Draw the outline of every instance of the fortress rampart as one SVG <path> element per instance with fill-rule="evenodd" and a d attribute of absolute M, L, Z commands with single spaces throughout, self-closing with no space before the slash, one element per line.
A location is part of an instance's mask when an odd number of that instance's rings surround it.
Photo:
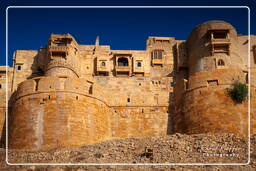
<path fill-rule="evenodd" d="M 65 88 L 62 89 L 60 82 L 62 82 L 57 78 L 46 77 L 44 78 L 37 78 L 23 82 L 18 88 L 16 99 L 10 118 L 10 124 L 11 124 L 9 137 L 10 139 L 10 148 L 41 149 L 58 148 L 88 144 L 102 141 L 108 139 L 110 136 L 110 124 L 109 115 L 111 112 L 110 108 L 104 103 L 96 98 L 92 98 L 89 94 L 89 84 L 78 79 L 67 79 L 65 83 Z M 38 86 L 37 84 L 35 80 L 38 80 Z"/>
<path fill-rule="evenodd" d="M 236 81 L 243 83 L 250 87 L 251 133 L 256 133 L 255 97 L 256 73 L 256 37 L 251 35 L 251 48 L 248 43 L 248 36 L 239 35 L 232 25 L 223 21 L 208 21 L 195 27 L 187 40 L 176 40 L 172 37 L 148 37 L 145 50 L 111 50 L 110 45 L 99 45 L 99 37 L 94 45 L 81 45 L 69 34 L 52 34 L 49 38 L 47 46 L 37 51 L 17 50 L 14 55 L 14 65 L 10 70 L 8 81 L 9 96 L 9 125 L 8 137 L 10 149 L 23 149 L 44 150 L 93 144 L 111 139 L 163 135 L 179 132 L 188 134 L 203 133 L 232 133 L 244 136 L 248 135 L 248 100 L 240 104 L 234 102 L 228 94 L 228 91 Z M 3 100 L 1 111 L 2 116 L 4 116 L 5 103 Z M 4 124 L 5 117 L 0 117 L 0 124 Z M 248 63 L 248 55 L 251 56 L 250 69 Z M 4 85 L 2 81 L 6 81 L 0 77 L 0 85 Z"/>
<path fill-rule="evenodd" d="M 176 112 L 179 113 L 172 118 L 175 120 L 174 128 L 174 132 L 186 133 L 190 134 L 201 133 L 231 133 L 243 135 L 248 135 L 248 103 L 237 104 L 229 97 L 227 89 L 231 86 L 234 81 L 243 80 L 245 81 L 245 77 L 243 72 L 239 70 L 224 69 L 219 71 L 209 72 L 201 72 L 197 73 L 190 77 L 190 81 L 189 88 L 183 93 L 182 97 L 176 106 L 179 107 Z"/>
<path fill-rule="evenodd" d="M 36 77 L 32 79 L 22 82 L 17 89 L 16 100 L 13 106 L 13 109 L 9 119 L 11 125 L 9 132 L 9 147 L 16 149 L 28 149 L 43 150 L 92 144 L 114 138 L 124 138 L 141 136 L 160 135 L 166 134 L 166 114 L 161 114 L 168 110 L 166 106 L 162 107 L 142 106 L 109 106 L 108 103 L 97 97 L 91 94 L 92 84 L 84 79 L 72 78 L 68 78 L 63 82 L 63 78 L 53 77 Z M 141 115 L 141 112 L 146 114 Z"/>
<path fill-rule="evenodd" d="M 246 59 L 241 52 L 237 34 L 235 29 L 228 23 L 221 21 L 210 21 L 199 25 L 192 31 L 187 42 L 188 64 L 186 68 L 180 68 L 184 71 L 178 74 L 177 80 L 178 84 L 174 87 L 175 101 L 174 128 L 174 132 L 189 133 L 189 134 L 198 133 L 233 133 L 241 135 L 248 135 L 248 126 L 249 110 L 248 101 L 241 104 L 235 103 L 230 97 L 227 90 L 237 81 L 245 84 L 249 83 L 248 69 L 246 67 Z M 177 94 L 181 91 L 183 91 L 182 95 Z M 252 121 L 254 120 L 251 116 Z"/>

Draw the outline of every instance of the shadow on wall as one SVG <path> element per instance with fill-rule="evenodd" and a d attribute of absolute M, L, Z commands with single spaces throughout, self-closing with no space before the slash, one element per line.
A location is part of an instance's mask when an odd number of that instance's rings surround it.
<path fill-rule="evenodd" d="M 32 73 L 31 75 L 27 77 L 27 79 L 31 79 L 35 77 L 42 76 L 44 76 L 45 72 L 44 71 L 43 66 L 40 66 L 40 62 L 41 64 L 43 59 L 44 59 L 43 57 L 45 54 L 44 55 L 42 51 L 39 51 L 35 57 L 33 61 L 33 65 L 32 63 L 30 70 L 31 68 Z"/>
<path fill-rule="evenodd" d="M 5 142 L 6 138 L 6 119 L 5 117 L 4 124 L 2 125 L 2 127 L 3 125 L 1 134 L 0 138 L 1 136 L 0 143 L 0 148 L 6 148 L 6 140 Z M 15 100 L 16 94 L 16 90 L 15 93 L 14 91 L 9 99 L 8 104 L 8 119 L 10 122 L 11 118 L 10 114 L 12 109 L 11 107 Z M 6 113 L 5 111 L 5 115 L 6 117 Z"/>
<path fill-rule="evenodd" d="M 173 112 L 174 108 L 173 99 L 173 94 L 171 91 L 169 94 L 169 100 L 168 113 L 167 128 L 167 135 L 170 134 L 174 133 L 173 132 L 173 128 L 172 130 L 173 124 Z"/>
<path fill-rule="evenodd" d="M 98 57 L 94 58 L 93 63 L 93 72 L 94 74 L 97 73 L 97 58 Z"/>
<path fill-rule="evenodd" d="M 5 119 L 2 130 L 1 135 L 0 144 L 0 148 L 6 148 L 6 140 L 5 142 L 6 138 L 6 119 Z M 6 115 L 6 112 L 5 113 Z"/>
<path fill-rule="evenodd" d="M 14 91 L 10 97 L 8 101 L 8 125 L 10 125 L 11 120 L 12 122 L 12 117 L 11 115 L 12 111 L 12 107 L 16 99 L 16 97 L 17 91 Z M 5 118 L 5 120 L 2 131 L 1 135 L 0 146 L 1 147 L 5 148 L 6 146 L 6 121 L 7 118 Z"/>

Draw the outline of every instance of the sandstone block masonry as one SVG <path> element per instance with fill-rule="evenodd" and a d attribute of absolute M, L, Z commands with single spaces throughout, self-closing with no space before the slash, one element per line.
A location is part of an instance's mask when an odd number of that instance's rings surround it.
<path fill-rule="evenodd" d="M 100 44 L 98 36 L 94 45 L 81 45 L 69 34 L 53 34 L 49 37 L 47 46 L 41 48 L 37 51 L 33 50 L 17 50 L 14 55 L 13 67 L 6 68 L 0 67 L 0 73 L 1 97 L 5 97 L 5 81 L 8 75 L 8 101 L 9 149 L 24 149 L 43 150 L 92 144 L 111 139 L 161 135 L 171 134 L 175 132 L 188 133 L 233 133 L 241 135 L 247 135 L 248 121 L 248 102 L 241 104 L 235 104 L 225 93 L 225 89 L 230 87 L 237 80 L 246 83 L 251 82 L 251 129 L 254 134 L 256 130 L 255 117 L 255 110 L 252 106 L 256 106 L 255 93 L 256 77 L 256 36 L 250 36 L 251 43 L 249 48 L 248 36 L 238 35 L 234 27 L 223 21 L 209 21 L 197 26 L 192 32 L 187 40 L 176 40 L 172 37 L 148 37 L 145 50 L 111 50 L 110 46 Z M 5 117 L 5 106 L 6 102 L 1 100 L 0 121 L 1 131 L 4 126 Z M 249 78 L 248 49 L 250 49 L 251 63 L 251 73 Z"/>

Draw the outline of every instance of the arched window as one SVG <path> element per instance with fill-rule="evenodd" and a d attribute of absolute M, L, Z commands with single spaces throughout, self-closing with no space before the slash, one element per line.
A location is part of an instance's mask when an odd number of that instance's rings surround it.
<path fill-rule="evenodd" d="M 142 65 L 142 63 L 141 62 L 137 62 L 137 67 L 141 67 Z"/>
<path fill-rule="evenodd" d="M 18 65 L 17 68 L 18 71 L 22 70 L 21 69 L 21 65 Z"/>
<path fill-rule="evenodd" d="M 165 51 L 161 50 L 153 50 L 151 54 L 153 60 L 154 59 L 162 59 L 163 57 L 163 52 Z"/>
<path fill-rule="evenodd" d="M 101 66 L 104 66 L 102 67 L 106 66 L 106 64 L 103 60 L 103 62 L 101 62 Z"/>
<path fill-rule="evenodd" d="M 124 57 L 120 57 L 119 59 L 118 57 L 118 66 L 128 66 L 128 59 Z"/>
<path fill-rule="evenodd" d="M 219 59 L 218 62 L 218 66 L 224 66 L 225 64 L 225 62 L 221 59 Z"/>

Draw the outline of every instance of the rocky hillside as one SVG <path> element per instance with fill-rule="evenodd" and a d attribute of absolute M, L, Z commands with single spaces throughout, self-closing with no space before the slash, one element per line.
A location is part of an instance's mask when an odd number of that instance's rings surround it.
<path fill-rule="evenodd" d="M 181 163 L 246 163 L 248 158 L 247 154 L 248 150 L 247 138 L 236 137 L 235 135 L 229 134 L 222 134 L 212 135 L 208 134 L 190 135 L 175 134 L 173 135 L 165 136 L 147 137 L 124 139 L 120 139 L 103 142 L 98 144 L 69 149 L 53 150 L 44 152 L 28 151 L 9 151 L 9 163 L 78 163 L 131 163 L 135 164 L 152 163 L 156 164 Z M 82 170 L 98 170 L 96 169 L 110 170 L 114 169 L 119 170 L 184 170 L 190 169 L 203 170 L 256 170 L 256 135 L 251 137 L 251 161 L 250 165 L 232 166 L 150 166 L 70 166 L 9 166 L 4 163 L 5 157 L 5 153 L 3 148 L 1 152 L 1 161 L 2 161 L 0 170 Z"/>

